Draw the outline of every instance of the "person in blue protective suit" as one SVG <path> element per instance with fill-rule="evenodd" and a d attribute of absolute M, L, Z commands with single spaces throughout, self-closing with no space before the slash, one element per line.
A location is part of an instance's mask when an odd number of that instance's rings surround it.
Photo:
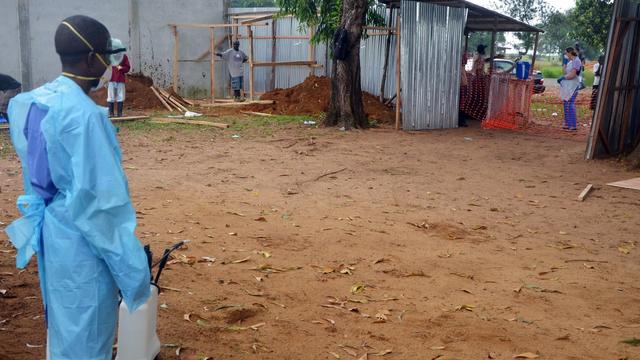
<path fill-rule="evenodd" d="M 106 70 L 110 68 L 110 56 L 120 50 L 111 47 L 109 31 L 100 22 L 85 16 L 72 16 L 62 21 L 55 34 L 55 48 L 62 61 L 62 75 L 37 89 L 14 97 L 9 105 L 11 138 L 22 164 L 25 194 L 18 198 L 17 205 L 23 217 L 12 223 L 6 231 L 17 250 L 17 267 L 25 268 L 32 256 L 37 253 L 39 275 L 48 331 L 48 357 L 52 360 L 111 360 L 119 303 L 119 292 L 131 312 L 144 304 L 150 294 L 150 272 L 145 253 L 134 233 L 136 226 L 135 212 L 130 200 L 127 181 L 121 166 L 121 154 L 113 126 L 108 119 L 106 108 L 98 107 L 87 95 L 92 88 L 96 88 Z"/>

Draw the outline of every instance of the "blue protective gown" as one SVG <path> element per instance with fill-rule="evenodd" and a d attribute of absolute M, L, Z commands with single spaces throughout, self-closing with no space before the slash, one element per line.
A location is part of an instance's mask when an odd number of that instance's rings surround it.
<path fill-rule="evenodd" d="M 121 153 L 105 108 L 98 107 L 72 79 L 61 76 L 54 81 L 32 91 L 18 95 L 9 103 L 11 138 L 22 164 L 25 195 L 18 197 L 17 205 L 23 217 L 12 223 L 6 231 L 17 250 L 17 267 L 24 268 L 35 253 L 38 257 L 38 267 L 43 300 L 46 309 L 50 355 L 52 360 L 111 360 L 112 346 L 117 325 L 118 289 L 129 309 L 133 311 L 145 302 L 149 295 L 150 276 L 145 253 L 134 233 L 136 225 L 135 213 L 129 197 L 127 180 L 121 167 Z"/>

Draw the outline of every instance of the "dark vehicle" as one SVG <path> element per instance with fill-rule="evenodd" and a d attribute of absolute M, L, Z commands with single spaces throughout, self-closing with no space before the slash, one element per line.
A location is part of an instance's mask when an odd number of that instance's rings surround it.
<path fill-rule="evenodd" d="M 494 59 L 494 69 L 498 72 L 503 72 L 511 70 L 512 76 L 515 77 L 516 75 L 516 69 L 515 64 L 513 61 L 505 59 Z M 534 94 L 539 94 L 543 93 L 546 89 L 544 85 L 544 78 L 542 72 L 538 71 L 534 71 L 532 75 L 534 82 Z"/>

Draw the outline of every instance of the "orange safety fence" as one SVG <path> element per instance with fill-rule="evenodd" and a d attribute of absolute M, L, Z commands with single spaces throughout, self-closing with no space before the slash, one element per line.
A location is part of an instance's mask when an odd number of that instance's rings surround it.
<path fill-rule="evenodd" d="M 598 90 L 591 87 L 582 88 L 569 102 L 563 101 L 560 96 L 560 85 L 556 83 L 556 79 L 545 79 L 536 83 L 532 78 L 525 80 L 519 80 L 507 73 L 495 73 L 491 75 L 475 75 L 467 72 L 468 86 L 462 88 L 461 92 L 460 111 L 469 118 L 482 122 L 482 127 L 486 129 L 507 129 L 559 138 L 573 138 L 582 140 L 588 135 L 593 115 Z"/>
<path fill-rule="evenodd" d="M 491 77 L 488 101 L 487 113 L 482 123 L 483 128 L 523 129 L 528 125 L 530 114 L 531 100 L 533 92 L 533 79 L 519 80 L 512 77 L 510 73 L 493 73 Z"/>

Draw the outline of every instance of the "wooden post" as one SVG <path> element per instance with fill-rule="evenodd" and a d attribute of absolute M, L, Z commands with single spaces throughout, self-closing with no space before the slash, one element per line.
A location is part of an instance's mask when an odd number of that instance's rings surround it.
<path fill-rule="evenodd" d="M 178 93 L 178 87 L 179 57 L 179 38 L 177 29 L 177 25 L 173 25 L 172 30 L 174 38 L 173 61 L 173 72 L 172 85 L 174 92 Z"/>
<path fill-rule="evenodd" d="M 535 35 L 535 40 L 533 53 L 532 62 L 530 70 L 530 77 L 533 73 L 537 55 L 537 51 L 539 39 L 539 34 L 537 31 Z"/>
<path fill-rule="evenodd" d="M 490 62 L 490 69 L 489 74 L 491 74 L 492 75 L 494 71 L 495 49 L 496 36 L 497 34 L 495 30 L 492 33 L 491 47 Z"/>
<path fill-rule="evenodd" d="M 467 54 L 468 52 L 468 46 L 469 38 L 469 34 L 465 33 L 465 41 L 464 54 Z"/>
<path fill-rule="evenodd" d="M 312 41 L 315 32 L 315 28 L 310 26 L 309 30 L 308 49 L 308 60 L 311 62 L 315 61 L 315 46 Z M 309 76 L 314 75 L 315 75 L 315 67 L 311 65 L 309 67 Z"/>
<path fill-rule="evenodd" d="M 215 32 L 214 28 L 210 28 L 210 85 L 210 89 L 211 103 L 215 103 L 215 82 L 216 78 L 215 69 Z"/>
<path fill-rule="evenodd" d="M 397 11 L 396 18 L 396 114 L 395 129 L 399 131 L 400 125 L 400 112 L 402 103 L 401 98 L 401 40 L 400 14 L 400 11 Z"/>
<path fill-rule="evenodd" d="M 275 17 L 272 21 L 272 44 L 271 59 L 272 63 L 275 63 L 277 59 L 277 20 Z M 276 66 L 272 66 L 271 70 L 270 89 L 268 90 L 274 90 L 276 87 Z"/>
<path fill-rule="evenodd" d="M 386 79 L 387 77 L 389 60 L 391 39 L 392 35 L 392 31 L 389 30 L 387 36 L 385 47 L 383 71 L 381 83 L 379 100 L 382 102 L 384 101 L 384 96 L 386 84 Z M 393 24 L 393 7 L 391 7 L 390 10 L 388 23 L 388 27 L 391 28 Z"/>
<path fill-rule="evenodd" d="M 250 78 L 249 80 L 250 84 L 250 100 L 253 101 L 254 99 L 254 56 L 253 35 L 253 31 L 251 25 L 247 26 L 249 42 L 249 46 L 250 56 L 249 54 Z"/>

